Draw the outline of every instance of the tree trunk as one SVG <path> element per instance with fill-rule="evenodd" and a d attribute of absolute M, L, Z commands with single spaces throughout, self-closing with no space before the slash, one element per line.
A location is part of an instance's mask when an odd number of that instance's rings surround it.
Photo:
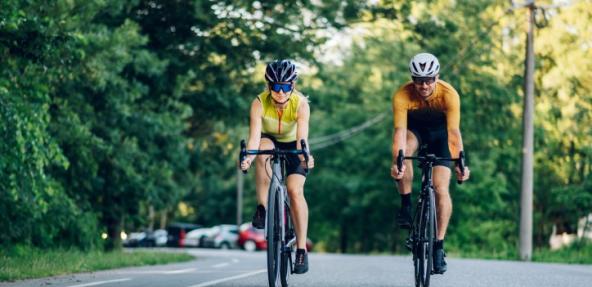
<path fill-rule="evenodd" d="M 105 246 L 105 251 L 111 251 L 121 249 L 122 245 L 121 238 L 120 233 L 121 235 L 121 221 L 113 217 L 109 218 L 105 219 L 105 226 L 107 227 L 107 231 L 108 237 Z"/>
<path fill-rule="evenodd" d="M 342 222 L 340 230 L 340 249 L 341 253 L 345 253 L 347 252 L 348 238 L 348 232 L 346 223 L 344 223 Z"/>

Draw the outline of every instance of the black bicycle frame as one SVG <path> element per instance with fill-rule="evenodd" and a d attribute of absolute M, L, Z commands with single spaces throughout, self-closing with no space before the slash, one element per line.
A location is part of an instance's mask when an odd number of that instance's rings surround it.
<path fill-rule="evenodd" d="M 397 159 L 397 167 L 400 172 L 404 160 L 419 160 L 422 171 L 422 182 L 420 194 L 413 219 L 413 223 L 406 244 L 412 251 L 415 271 L 415 282 L 416 287 L 429 287 L 430 276 L 433 272 L 433 248 L 437 235 L 437 223 L 435 198 L 432 174 L 434 164 L 438 161 L 453 161 L 458 164 L 462 175 L 464 172 L 464 152 L 461 151 L 458 159 L 448 158 L 439 158 L 432 154 L 422 155 L 414 157 L 405 157 L 400 149 Z M 423 149 L 418 154 L 423 154 Z M 462 180 L 457 182 L 461 184 Z"/>

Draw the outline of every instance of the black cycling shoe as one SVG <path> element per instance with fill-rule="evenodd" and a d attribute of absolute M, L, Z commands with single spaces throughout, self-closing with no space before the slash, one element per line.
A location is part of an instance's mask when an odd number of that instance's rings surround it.
<path fill-rule="evenodd" d="M 298 249 L 296 253 L 296 256 L 294 268 L 294 273 L 298 274 L 302 274 L 307 272 L 308 270 L 308 258 L 307 253 L 306 251 L 302 249 Z"/>
<path fill-rule="evenodd" d="M 399 227 L 406 229 L 411 229 L 412 223 L 411 211 L 411 207 L 407 207 L 403 207 L 398 211 L 396 220 Z"/>
<path fill-rule="evenodd" d="M 252 223 L 253 227 L 257 228 L 258 229 L 264 229 L 265 227 L 265 221 L 266 211 L 264 206 L 262 205 L 258 205 L 255 213 L 253 216 Z"/>
<path fill-rule="evenodd" d="M 447 271 L 447 264 L 445 260 L 446 255 L 443 249 L 435 249 L 434 252 L 434 273 L 437 274 L 442 274 Z"/>

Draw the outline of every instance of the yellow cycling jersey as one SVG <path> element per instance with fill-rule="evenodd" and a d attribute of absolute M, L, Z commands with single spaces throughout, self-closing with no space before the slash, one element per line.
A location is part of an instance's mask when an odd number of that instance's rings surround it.
<path fill-rule="evenodd" d="M 392 101 L 392 105 L 394 116 L 394 128 L 439 128 L 444 126 L 448 129 L 459 129 L 460 123 L 460 97 L 456 90 L 448 83 L 438 79 L 436 86 L 432 95 L 427 99 L 422 98 L 416 91 L 413 82 L 407 83 L 399 88 L 399 89 L 393 96 Z"/>
<path fill-rule="evenodd" d="M 297 125 L 297 115 L 299 106 L 301 101 L 306 99 L 301 93 L 296 90 L 294 90 L 292 95 L 291 95 L 287 104 L 284 109 L 276 109 L 273 100 L 269 91 L 265 91 L 257 96 L 263 107 L 262 124 L 262 133 L 264 133 L 274 137 L 279 142 L 292 142 L 296 141 Z"/>

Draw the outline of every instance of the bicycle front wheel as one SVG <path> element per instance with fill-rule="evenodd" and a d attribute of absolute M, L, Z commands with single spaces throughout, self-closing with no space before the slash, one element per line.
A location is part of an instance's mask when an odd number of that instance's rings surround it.
<path fill-rule="evenodd" d="M 422 205 L 419 224 L 417 245 L 415 247 L 415 253 L 414 257 L 416 286 L 429 287 L 431 274 L 433 265 L 433 254 L 435 231 L 435 204 L 433 191 L 430 191 L 430 195 L 429 200 L 425 200 Z"/>
<path fill-rule="evenodd" d="M 292 271 L 292 256 L 294 249 L 287 243 L 291 240 L 294 233 L 291 221 L 290 211 L 289 206 L 285 203 L 284 213 L 285 235 L 282 241 L 282 246 L 285 246 L 285 250 L 282 251 L 281 260 L 280 272 L 281 282 L 282 287 L 288 287 L 288 279 Z"/>
<path fill-rule="evenodd" d="M 279 286 L 279 282 L 281 247 L 281 229 L 279 210 L 279 186 L 270 190 L 270 193 L 268 197 L 267 220 L 267 269 L 269 286 L 274 287 Z"/>

